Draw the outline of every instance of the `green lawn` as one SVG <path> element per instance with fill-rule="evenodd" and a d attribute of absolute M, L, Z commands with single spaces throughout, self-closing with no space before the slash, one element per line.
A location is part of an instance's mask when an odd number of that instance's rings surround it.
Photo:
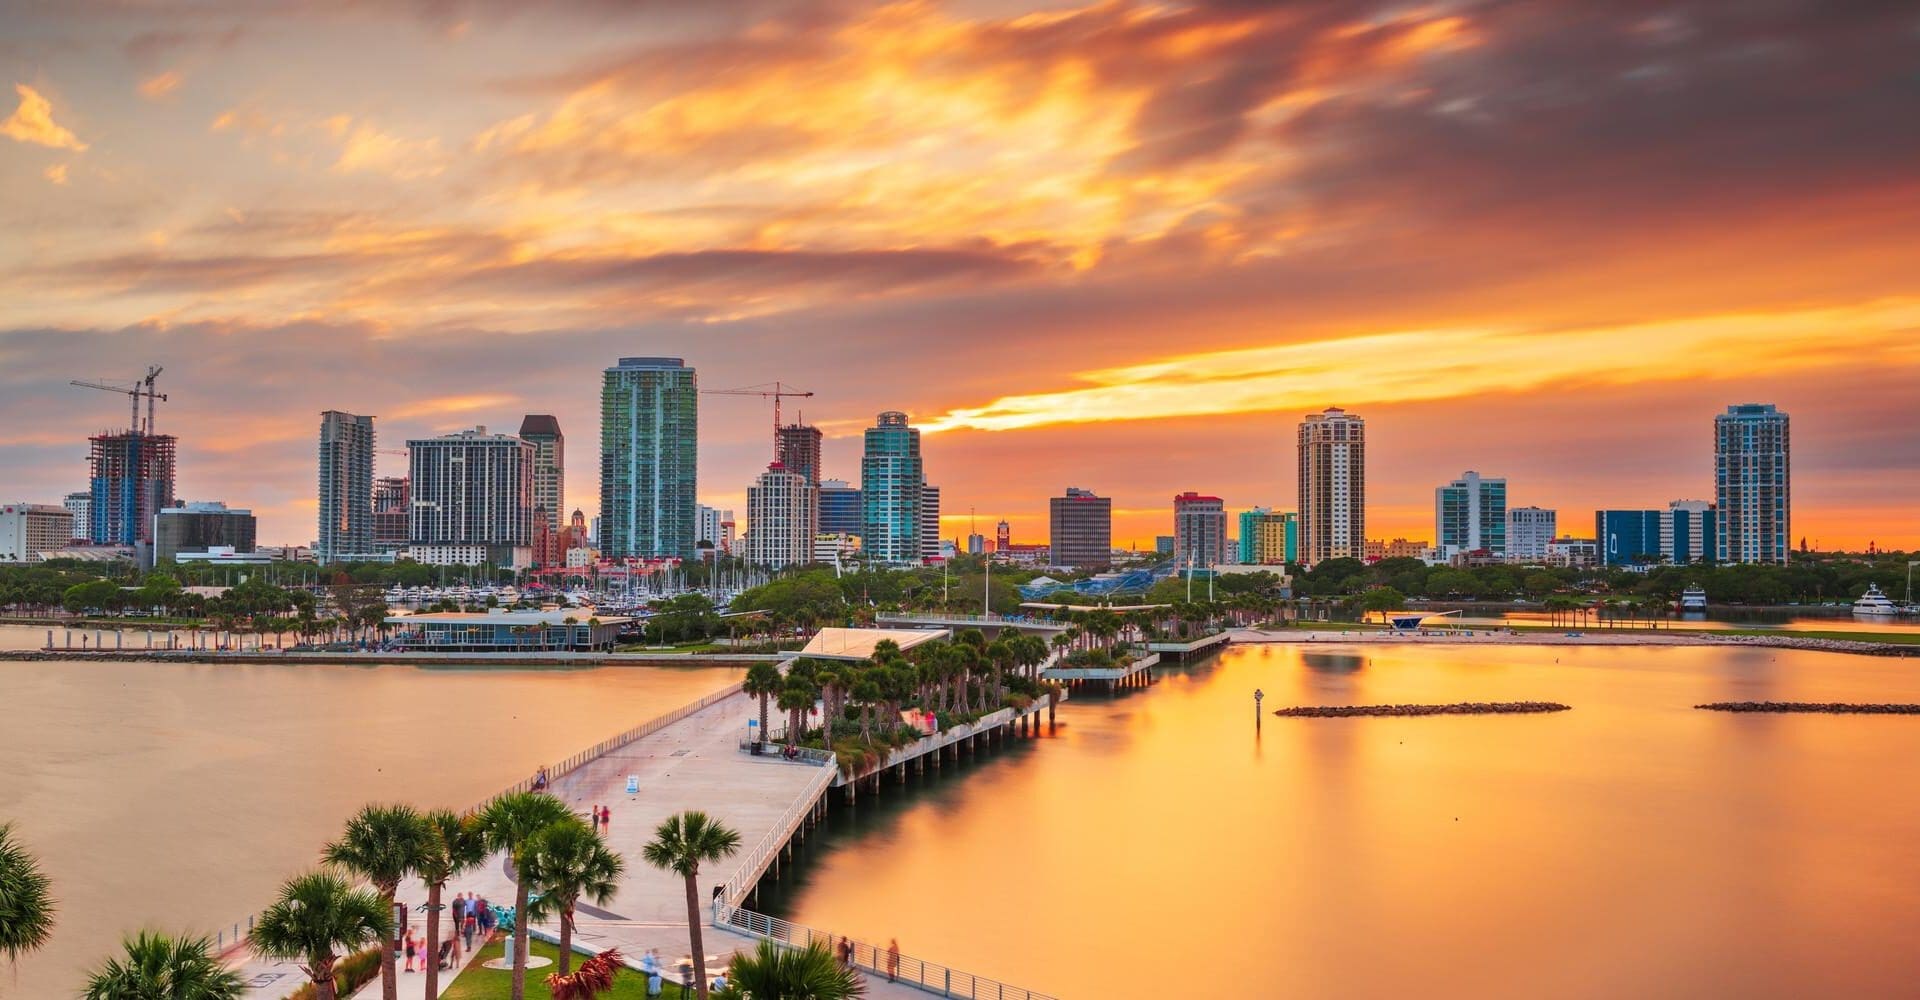
<path fill-rule="evenodd" d="M 511 988 L 511 970 L 486 969 L 481 963 L 501 957 L 505 952 L 505 941 L 498 940 L 485 946 L 479 956 L 442 995 L 442 1000 L 509 1000 Z M 600 996 L 606 1000 L 646 1000 L 646 979 L 637 971 L 625 969 L 616 976 L 614 989 Z M 527 975 L 527 997 L 531 1000 L 551 1000 L 545 978 L 558 969 L 551 965 L 540 969 L 529 969 Z M 531 954 L 557 960 L 557 947 L 534 939 L 531 943 Z M 674 1000 L 681 997 L 680 988 L 668 977 L 663 977 L 663 997 Z M 576 955 L 576 961 L 587 956 Z"/>

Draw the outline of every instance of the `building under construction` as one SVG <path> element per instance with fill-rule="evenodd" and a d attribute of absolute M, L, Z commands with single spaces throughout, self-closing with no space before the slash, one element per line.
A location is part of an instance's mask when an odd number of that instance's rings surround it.
<path fill-rule="evenodd" d="M 96 544 L 133 545 L 153 542 L 154 516 L 163 508 L 174 506 L 176 439 L 172 436 L 129 431 L 94 435 L 90 439 L 90 477 L 91 487 L 89 539 Z"/>

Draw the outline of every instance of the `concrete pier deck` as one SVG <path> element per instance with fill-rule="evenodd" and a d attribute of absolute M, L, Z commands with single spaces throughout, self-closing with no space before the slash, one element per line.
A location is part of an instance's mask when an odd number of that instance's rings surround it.
<path fill-rule="evenodd" d="M 825 809 L 826 792 L 838 776 L 837 768 L 742 753 L 738 745 L 758 707 L 752 698 L 732 695 L 634 740 L 588 759 L 555 778 L 550 791 L 584 817 L 597 804 L 611 808 L 607 840 L 628 862 L 618 893 L 606 907 L 582 907 L 576 922 L 576 942 L 599 951 L 614 946 L 635 961 L 648 949 L 656 947 L 670 969 L 688 954 L 684 880 L 646 865 L 640 853 L 661 820 L 687 809 L 700 809 L 741 834 L 741 851 L 699 877 L 708 968 L 721 969 L 734 951 L 752 949 L 758 936 L 714 925 L 713 888 L 724 885 L 726 912 L 731 916 L 763 872 L 777 871 L 791 838 L 801 837 Z M 511 905 L 515 889 L 503 856 L 496 855 L 479 869 L 453 881 L 445 895 L 475 891 L 494 904 Z M 296 965 L 251 958 L 242 967 L 243 977 L 264 983 L 249 994 L 250 1000 L 279 1000 L 306 981 Z M 926 993 L 868 975 L 869 997 L 924 997 Z M 415 879 L 402 884 L 398 899 L 415 909 L 425 901 L 425 887 Z M 401 975 L 403 1000 L 425 1000 L 424 975 Z M 379 997 L 377 979 L 357 995 Z M 558 927 L 535 925 L 534 934 L 548 937 Z M 424 931 L 424 915 L 414 910 L 415 931 Z M 442 972 L 443 992 L 458 973 Z M 630 776 L 640 790 L 627 794 Z M 528 974 L 536 982 L 550 969 Z"/>

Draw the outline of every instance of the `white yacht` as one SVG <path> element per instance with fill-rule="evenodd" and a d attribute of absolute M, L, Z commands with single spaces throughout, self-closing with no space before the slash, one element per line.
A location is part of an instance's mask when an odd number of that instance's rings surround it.
<path fill-rule="evenodd" d="M 1870 584 L 1868 590 L 1854 602 L 1852 610 L 1855 615 L 1864 616 L 1893 616 L 1899 613 L 1898 607 L 1880 591 L 1876 584 Z"/>
<path fill-rule="evenodd" d="M 1707 595 L 1703 588 L 1696 584 L 1690 586 L 1683 591 L 1679 603 L 1679 610 L 1683 612 L 1703 612 L 1707 610 Z"/>

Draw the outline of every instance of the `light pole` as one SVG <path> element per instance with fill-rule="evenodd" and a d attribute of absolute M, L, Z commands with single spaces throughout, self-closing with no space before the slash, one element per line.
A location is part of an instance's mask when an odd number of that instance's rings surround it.
<path fill-rule="evenodd" d="M 1256 688 L 1254 694 L 1254 698 L 1256 710 L 1256 729 L 1261 729 L 1262 719 L 1261 705 L 1264 695 L 1263 690 Z"/>

